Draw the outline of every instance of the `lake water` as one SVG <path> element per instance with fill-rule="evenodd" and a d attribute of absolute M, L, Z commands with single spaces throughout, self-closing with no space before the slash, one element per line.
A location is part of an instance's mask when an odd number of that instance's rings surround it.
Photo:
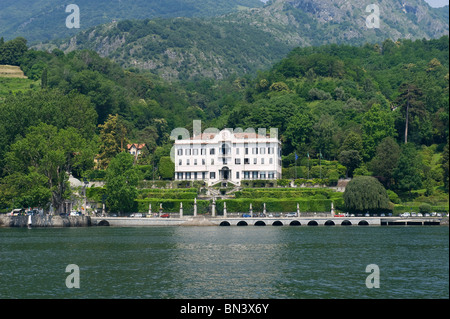
<path fill-rule="evenodd" d="M 444 226 L 376 227 L 249 227 L 174 227 L 118 228 L 109 227 L 34 229 L 0 228 L 0 298 L 145 298 L 158 299 L 249 298 L 253 299 L 268 298 L 294 299 L 308 298 L 449 298 L 449 228 Z M 71 274 L 65 270 L 70 263 L 79 266 L 80 289 L 66 287 L 66 278 Z M 366 278 L 372 273 L 366 273 L 366 267 L 369 263 L 379 266 L 379 288 L 367 289 Z"/>

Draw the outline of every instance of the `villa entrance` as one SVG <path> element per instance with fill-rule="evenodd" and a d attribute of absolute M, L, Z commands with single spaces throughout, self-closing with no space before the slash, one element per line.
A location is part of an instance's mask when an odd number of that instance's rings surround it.
<path fill-rule="evenodd" d="M 220 179 L 225 180 L 229 180 L 231 176 L 231 171 L 228 167 L 224 167 L 219 171 L 220 177 Z"/>

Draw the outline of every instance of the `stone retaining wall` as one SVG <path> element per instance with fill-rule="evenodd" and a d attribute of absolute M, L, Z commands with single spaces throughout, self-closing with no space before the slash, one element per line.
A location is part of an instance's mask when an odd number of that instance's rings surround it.
<path fill-rule="evenodd" d="M 66 217 L 45 215 L 43 216 L 32 216 L 32 227 L 84 227 L 91 226 L 91 221 L 90 217 L 86 216 L 70 216 Z M 27 227 L 28 220 L 28 216 L 14 216 L 0 215 L 0 227 Z"/>

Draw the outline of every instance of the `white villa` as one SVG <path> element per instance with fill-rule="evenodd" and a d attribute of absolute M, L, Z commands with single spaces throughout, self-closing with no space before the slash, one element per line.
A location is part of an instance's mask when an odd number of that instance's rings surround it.
<path fill-rule="evenodd" d="M 208 185 L 213 185 L 219 182 L 230 182 L 239 186 L 242 180 L 272 180 L 281 178 L 281 142 L 275 137 L 271 137 L 253 133 L 234 133 L 226 129 L 216 133 L 203 133 L 189 139 L 184 139 L 176 140 L 174 145 L 175 171 L 175 180 L 201 180 L 207 182 Z"/>

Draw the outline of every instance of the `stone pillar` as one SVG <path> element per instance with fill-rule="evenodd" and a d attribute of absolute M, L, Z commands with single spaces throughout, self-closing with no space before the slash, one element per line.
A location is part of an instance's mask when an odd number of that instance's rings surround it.
<path fill-rule="evenodd" d="M 197 215 L 197 198 L 195 198 L 194 201 L 194 217 L 198 216 Z"/>
<path fill-rule="evenodd" d="M 152 211 L 151 202 L 150 204 L 149 202 L 149 208 L 148 213 L 151 217 Z"/>
<path fill-rule="evenodd" d="M 264 203 L 263 206 L 263 214 L 266 215 L 266 203 Z"/>
<path fill-rule="evenodd" d="M 332 201 L 331 206 L 331 216 L 334 216 L 334 205 Z"/>
<path fill-rule="evenodd" d="M 223 212 L 224 218 L 227 218 L 227 211 L 226 202 L 224 202 L 224 207 Z"/>
<path fill-rule="evenodd" d="M 299 203 L 297 203 L 297 217 L 300 217 L 300 214 Z"/>
<path fill-rule="evenodd" d="M 212 217 L 215 217 L 216 213 L 216 205 L 215 198 L 213 198 L 212 209 Z"/>
<path fill-rule="evenodd" d="M 253 214 L 252 203 L 250 203 L 250 207 L 249 212 L 251 217 L 253 217 Z"/>
<path fill-rule="evenodd" d="M 163 212 L 162 203 L 160 203 L 159 212 L 160 216 Z"/>
<path fill-rule="evenodd" d="M 179 210 L 180 214 L 180 218 L 183 218 L 183 205 L 181 201 L 180 203 L 180 209 Z"/>

